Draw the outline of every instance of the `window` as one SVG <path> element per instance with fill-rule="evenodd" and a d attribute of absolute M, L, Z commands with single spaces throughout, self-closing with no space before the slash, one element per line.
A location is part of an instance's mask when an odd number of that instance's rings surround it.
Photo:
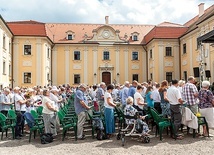
<path fill-rule="evenodd" d="M 9 64 L 9 76 L 13 75 L 11 73 L 11 64 Z"/>
<path fill-rule="evenodd" d="M 182 72 L 184 73 L 184 80 L 187 81 L 187 71 Z"/>
<path fill-rule="evenodd" d="M 4 34 L 3 37 L 3 48 L 6 49 L 6 38 Z"/>
<path fill-rule="evenodd" d="M 153 74 L 151 72 L 150 74 L 150 78 L 152 81 L 153 77 Z"/>
<path fill-rule="evenodd" d="M 50 80 L 49 73 L 47 73 L 47 80 L 49 81 Z"/>
<path fill-rule="evenodd" d="M 187 43 L 183 44 L 183 54 L 186 54 L 186 44 Z"/>
<path fill-rule="evenodd" d="M 136 35 L 133 36 L 133 41 L 137 41 L 138 40 L 138 36 Z"/>
<path fill-rule="evenodd" d="M 72 34 L 68 34 L 68 40 L 72 40 L 73 38 Z"/>
<path fill-rule="evenodd" d="M 138 74 L 133 74 L 132 79 L 133 82 L 135 80 L 138 81 Z"/>
<path fill-rule="evenodd" d="M 11 55 L 11 43 L 9 43 L 9 52 Z"/>
<path fill-rule="evenodd" d="M 6 63 L 7 62 L 3 61 L 3 73 L 5 76 L 6 72 Z"/>
<path fill-rule="evenodd" d="M 132 60 L 138 60 L 138 52 L 132 52 Z"/>
<path fill-rule="evenodd" d="M 150 51 L 150 59 L 152 59 L 152 48 Z"/>
<path fill-rule="evenodd" d="M 29 72 L 24 72 L 24 83 L 31 83 L 31 73 Z"/>
<path fill-rule="evenodd" d="M 24 55 L 31 55 L 31 45 L 24 45 Z"/>
<path fill-rule="evenodd" d="M 164 55 L 168 56 L 172 56 L 172 49 L 173 48 L 169 47 L 164 48 L 166 49 L 166 54 Z"/>
<path fill-rule="evenodd" d="M 74 84 L 80 84 L 80 74 L 74 74 Z"/>
<path fill-rule="evenodd" d="M 74 60 L 80 60 L 80 51 L 74 51 Z"/>
<path fill-rule="evenodd" d="M 50 48 L 47 48 L 47 58 L 50 58 Z"/>
<path fill-rule="evenodd" d="M 166 80 L 169 82 L 173 81 L 172 80 L 172 72 L 166 72 Z"/>
<path fill-rule="evenodd" d="M 109 51 L 104 51 L 103 54 L 103 60 L 109 60 L 110 59 L 109 56 Z"/>

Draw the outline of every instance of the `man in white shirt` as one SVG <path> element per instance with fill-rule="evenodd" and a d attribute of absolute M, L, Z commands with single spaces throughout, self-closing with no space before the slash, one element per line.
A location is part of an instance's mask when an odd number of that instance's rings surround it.
<path fill-rule="evenodd" d="M 161 102 L 161 98 L 158 89 L 159 91 L 160 85 L 161 84 L 157 83 L 156 82 L 155 89 L 154 88 L 152 92 L 152 96 L 154 103 L 154 108 L 159 112 L 157 113 L 162 114 L 162 111 L 160 103 Z"/>
<path fill-rule="evenodd" d="M 26 109 L 26 102 L 29 100 L 25 100 L 25 99 L 21 94 L 20 89 L 19 87 L 15 87 L 14 90 L 14 95 L 15 109 L 17 117 L 17 120 L 15 130 L 15 139 L 21 139 L 24 127 L 24 123 L 25 121 L 23 115 L 25 113 Z M 22 134 L 21 132 L 22 130 Z"/>
<path fill-rule="evenodd" d="M 181 125 L 182 117 L 180 109 L 180 105 L 183 104 L 183 100 L 181 99 L 181 95 L 179 90 L 177 89 L 178 85 L 178 80 L 172 80 L 172 85 L 167 91 L 167 97 L 169 101 L 170 105 L 171 115 L 171 119 L 173 123 L 174 127 L 174 133 L 175 137 L 174 138 L 178 139 L 182 139 L 183 137 L 178 135 L 178 130 Z"/>

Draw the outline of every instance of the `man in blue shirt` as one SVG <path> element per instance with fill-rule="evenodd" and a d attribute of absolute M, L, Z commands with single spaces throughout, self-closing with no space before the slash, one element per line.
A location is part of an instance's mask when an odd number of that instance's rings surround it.
<path fill-rule="evenodd" d="M 128 96 L 132 96 L 130 97 L 134 98 L 134 95 L 136 91 L 136 86 L 137 88 L 138 83 L 135 79 L 132 83 L 132 85 L 129 89 L 128 94 Z"/>
<path fill-rule="evenodd" d="M 74 103 L 75 111 L 78 117 L 77 130 L 77 138 L 82 140 L 86 138 L 85 137 L 83 134 L 83 126 L 85 122 L 86 118 L 86 114 L 85 111 L 91 108 L 87 105 L 86 97 L 84 97 L 84 93 L 86 90 L 87 86 L 85 84 L 81 84 L 75 94 Z"/>
<path fill-rule="evenodd" d="M 99 106 L 99 110 L 102 111 L 104 111 L 104 97 L 106 85 L 103 81 L 102 83 L 101 81 L 100 86 L 97 91 L 96 93 L 96 97 L 98 101 Z"/>
<path fill-rule="evenodd" d="M 126 99 L 128 98 L 129 86 L 129 81 L 125 81 L 124 85 L 124 89 L 123 87 L 121 97 L 123 108 L 126 106 Z"/>

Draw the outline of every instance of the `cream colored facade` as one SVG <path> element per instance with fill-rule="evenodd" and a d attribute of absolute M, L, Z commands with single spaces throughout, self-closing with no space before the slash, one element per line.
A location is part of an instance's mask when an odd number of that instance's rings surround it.
<path fill-rule="evenodd" d="M 147 51 L 148 67 L 148 79 L 152 79 L 154 81 L 160 82 L 166 79 L 170 81 L 170 79 L 180 79 L 180 75 L 179 56 L 179 43 L 178 39 L 154 39 L 148 44 L 147 45 L 148 53 Z M 167 46 L 171 48 L 171 55 L 167 55 L 166 50 Z"/>
<path fill-rule="evenodd" d="M 194 75 L 194 71 L 193 68 L 198 68 L 202 67 L 201 66 L 200 62 L 201 62 L 201 50 L 197 45 L 197 38 L 213 30 L 214 30 L 214 16 L 211 16 L 211 17 L 205 20 L 198 24 L 197 23 L 197 27 L 193 30 L 180 38 L 180 45 L 181 61 L 180 66 L 181 64 L 181 78 L 184 78 L 185 80 L 185 72 L 187 73 L 187 77 L 191 75 Z M 211 75 L 211 77 L 206 79 L 211 81 L 209 82 L 214 82 L 214 49 L 213 44 L 209 43 L 203 43 L 204 59 L 203 58 L 204 63 L 203 67 L 205 72 L 206 71 L 210 71 Z M 184 44 L 186 44 L 186 53 L 184 52 L 183 47 Z M 199 68 L 199 74 L 201 73 L 201 70 Z M 199 76 L 198 78 L 197 76 L 198 81 L 200 80 Z"/>
<path fill-rule="evenodd" d="M 46 85 L 50 83 L 51 75 L 51 43 L 47 38 L 43 37 L 28 37 L 16 36 L 14 37 L 13 46 L 13 76 L 14 80 L 13 82 L 13 86 L 25 86 L 23 87 L 38 86 L 36 85 L 42 86 Z M 30 45 L 30 49 L 28 54 L 24 53 L 24 49 L 26 45 Z"/>
<path fill-rule="evenodd" d="M 9 28 L 7 26 L 5 22 L 1 16 L 0 17 L 0 89 L 6 87 L 11 86 L 12 67 L 12 59 L 11 61 L 12 55 L 12 41 L 13 35 Z"/>

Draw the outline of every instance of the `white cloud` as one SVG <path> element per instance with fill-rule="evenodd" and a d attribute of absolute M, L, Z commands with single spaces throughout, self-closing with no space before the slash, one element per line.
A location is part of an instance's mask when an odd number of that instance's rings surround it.
<path fill-rule="evenodd" d="M 104 23 L 104 17 L 108 14 L 110 23 L 120 24 L 124 23 L 125 24 L 158 24 L 164 21 L 166 21 L 183 24 L 198 14 L 198 6 L 201 2 L 205 2 L 205 9 L 213 4 L 213 0 L 147 0 L 44 0 L 10 0 L 10 4 L 7 0 L 1 0 L 0 13 L 6 21 L 23 20 L 35 20 L 43 22 L 61 22 L 88 23 Z"/>

